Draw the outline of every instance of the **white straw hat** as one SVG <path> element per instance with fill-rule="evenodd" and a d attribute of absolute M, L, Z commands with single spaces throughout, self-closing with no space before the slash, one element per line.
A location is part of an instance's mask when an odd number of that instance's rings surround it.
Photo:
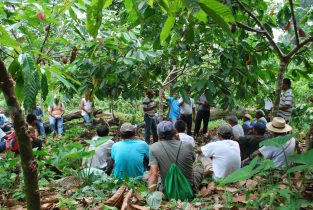
<path fill-rule="evenodd" d="M 272 122 L 266 124 L 266 126 L 268 130 L 273 132 L 276 133 L 286 133 L 292 130 L 292 127 L 290 125 L 286 124 L 286 122 L 284 118 L 278 117 L 274 117 L 272 121 Z"/>

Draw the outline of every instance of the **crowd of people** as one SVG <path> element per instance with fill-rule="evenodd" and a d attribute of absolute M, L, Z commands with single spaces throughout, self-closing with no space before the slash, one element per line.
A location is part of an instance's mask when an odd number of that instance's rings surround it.
<path fill-rule="evenodd" d="M 99 169 L 120 179 L 131 177 L 146 181 L 150 191 L 168 189 L 171 183 L 164 181 L 177 172 L 186 179 L 192 192 L 196 193 L 205 177 L 210 176 L 216 179 L 226 177 L 236 170 L 249 163 L 254 157 L 258 156 L 273 160 L 275 166 L 278 170 L 288 164 L 288 157 L 295 151 L 296 141 L 293 137 L 280 147 L 259 146 L 260 142 L 268 138 L 287 135 L 292 129 L 288 122 L 290 118 L 293 105 L 293 95 L 291 89 L 291 83 L 289 79 L 284 79 L 283 87 L 284 93 L 280 102 L 278 117 L 274 117 L 271 122 L 267 121 L 265 114 L 262 110 L 256 110 L 254 119 L 249 113 L 243 113 L 242 117 L 243 125 L 239 123 L 237 116 L 231 115 L 226 118 L 227 123 L 220 125 L 217 130 L 216 136 L 209 136 L 209 140 L 205 145 L 201 145 L 195 140 L 201 131 L 200 126 L 203 125 L 202 132 L 203 136 L 207 133 L 210 114 L 210 105 L 204 94 L 195 102 L 188 93 L 189 100 L 185 102 L 183 98 L 177 95 L 166 97 L 162 88 L 159 93 L 169 105 L 169 114 L 167 119 L 159 121 L 156 115 L 157 106 L 154 100 L 154 91 L 148 91 L 142 103 L 145 125 L 145 135 L 144 140 L 137 136 L 136 127 L 129 123 L 122 124 L 120 128 L 120 140 L 115 142 L 111 138 L 101 139 L 109 135 L 109 127 L 105 125 L 97 126 L 97 136 L 93 139 L 103 141 L 98 147 L 90 147 L 89 150 L 95 150 L 95 154 L 86 161 L 87 166 Z M 43 112 L 35 103 L 32 111 L 26 118 L 33 148 L 41 149 L 46 136 L 42 120 Z M 60 137 L 63 132 L 63 122 L 64 106 L 56 96 L 52 104 L 48 107 L 50 127 L 54 137 L 57 133 Z M 12 125 L 2 113 L 0 119 L 0 135 L 1 139 L 0 146 L 1 152 L 9 147 L 13 148 L 16 140 L 12 135 Z M 82 115 L 85 121 L 86 126 L 93 125 L 93 101 L 89 91 L 81 101 Z M 192 133 L 193 118 L 196 122 Z M 178 170 L 173 170 L 174 163 Z M 196 114 L 196 104 L 198 109 Z"/>

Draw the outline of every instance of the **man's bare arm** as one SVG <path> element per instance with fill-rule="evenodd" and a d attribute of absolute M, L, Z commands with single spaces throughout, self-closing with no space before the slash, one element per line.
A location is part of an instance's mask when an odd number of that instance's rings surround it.
<path fill-rule="evenodd" d="M 156 165 L 151 165 L 150 168 L 149 176 L 148 185 L 148 191 L 150 192 L 154 192 L 156 190 L 158 178 L 159 171 L 159 167 Z"/>

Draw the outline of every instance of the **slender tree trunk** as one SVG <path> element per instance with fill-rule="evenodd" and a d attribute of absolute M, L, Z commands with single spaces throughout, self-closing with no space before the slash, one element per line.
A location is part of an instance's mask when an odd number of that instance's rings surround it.
<path fill-rule="evenodd" d="M 308 151 L 312 149 L 313 149 L 313 123 L 312 123 L 309 131 L 307 135 L 305 143 L 306 149 L 306 151 Z"/>
<path fill-rule="evenodd" d="M 20 106 L 17 100 L 16 94 L 14 88 L 15 82 L 11 76 L 6 69 L 4 64 L 2 60 L 0 60 L 0 88 L 3 92 L 6 102 L 10 110 L 10 115 L 13 121 L 13 125 L 15 130 L 15 134 L 18 142 L 21 160 L 22 168 L 24 176 L 25 189 L 27 205 L 27 209 L 35 210 L 40 208 L 40 195 L 38 185 L 38 176 L 37 178 L 38 171 L 36 162 L 33 155 L 31 143 L 30 138 L 27 133 L 26 126 L 25 118 L 23 114 Z"/>
<path fill-rule="evenodd" d="M 280 98 L 282 90 L 282 84 L 284 77 L 285 72 L 287 67 L 287 62 L 282 60 L 280 62 L 279 72 L 278 70 L 276 82 L 275 99 L 273 105 L 272 117 L 276 117 L 278 113 L 279 108 Z"/>

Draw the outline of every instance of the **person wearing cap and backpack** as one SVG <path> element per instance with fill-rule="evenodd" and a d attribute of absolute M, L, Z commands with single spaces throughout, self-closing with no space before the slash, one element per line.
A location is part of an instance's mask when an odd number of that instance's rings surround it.
<path fill-rule="evenodd" d="M 145 141 L 136 139 L 135 136 L 135 128 L 132 124 L 128 123 L 123 123 L 120 129 L 122 140 L 118 142 L 113 144 L 111 154 L 111 156 L 114 162 L 114 166 L 113 173 L 116 178 L 120 179 L 124 179 L 130 177 L 138 179 L 142 179 L 143 174 L 146 169 L 145 163 L 149 158 L 149 146 Z"/>
<path fill-rule="evenodd" d="M 267 146 L 263 146 L 257 150 L 251 155 L 249 157 L 242 161 L 242 164 L 244 164 L 248 161 L 252 160 L 253 158 L 257 156 L 261 156 L 267 159 L 269 159 L 273 160 L 276 169 L 277 168 L 281 168 L 284 166 L 288 165 L 288 163 L 286 163 L 286 156 L 288 162 L 288 157 L 294 152 L 296 145 L 296 141 L 293 137 L 289 140 L 283 145 L 279 147 Z M 285 119 L 281 117 L 274 117 L 272 121 L 272 122 L 266 124 L 266 128 L 272 133 L 273 137 L 283 136 L 288 134 L 288 132 L 292 131 L 292 127 L 286 123 Z"/>
<path fill-rule="evenodd" d="M 196 158 L 192 144 L 180 141 L 174 138 L 175 134 L 173 123 L 169 121 L 161 121 L 157 127 L 158 134 L 160 138 L 160 141 L 155 143 L 150 146 L 150 159 L 149 161 L 150 171 L 148 183 L 148 189 L 151 193 L 157 189 L 158 176 L 160 174 L 164 190 L 163 191 L 167 199 L 178 199 L 182 200 L 191 199 L 197 191 L 203 176 L 203 167 L 197 164 L 193 165 Z"/>

